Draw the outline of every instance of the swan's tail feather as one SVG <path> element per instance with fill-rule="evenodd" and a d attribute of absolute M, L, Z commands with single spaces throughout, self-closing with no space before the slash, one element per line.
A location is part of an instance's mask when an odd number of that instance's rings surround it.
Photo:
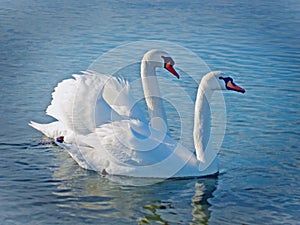
<path fill-rule="evenodd" d="M 30 121 L 30 122 L 28 125 L 39 131 L 45 135 L 46 136 L 50 138 L 56 139 L 56 138 L 61 136 L 65 136 L 69 133 L 68 132 L 65 128 L 62 123 L 58 121 L 47 124 L 43 124 L 37 123 L 33 121 Z"/>
<path fill-rule="evenodd" d="M 46 128 L 46 124 L 40 124 L 33 121 L 30 121 L 28 124 L 28 125 L 41 132 L 47 136 L 45 133 L 46 133 L 46 129 L 44 128 Z"/>

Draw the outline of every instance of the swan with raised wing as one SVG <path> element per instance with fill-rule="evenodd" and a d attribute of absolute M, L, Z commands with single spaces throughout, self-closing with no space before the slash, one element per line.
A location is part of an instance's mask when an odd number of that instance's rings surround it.
<path fill-rule="evenodd" d="M 164 67 L 179 79 L 178 73 L 173 69 L 174 61 L 166 52 L 158 50 L 151 50 L 144 55 L 141 65 L 141 72 L 142 82 L 146 103 L 148 107 L 150 122 L 146 121 L 142 111 L 130 93 L 130 86 L 124 79 L 99 74 L 93 71 L 86 71 L 81 75 L 73 75 L 74 79 L 68 79 L 61 82 L 55 89 L 52 95 L 53 100 L 46 110 L 47 114 L 58 120 L 49 124 L 39 124 L 31 121 L 30 125 L 47 136 L 55 139 L 57 144 L 65 148 L 78 164 L 84 168 L 99 171 L 104 174 L 159 178 L 205 176 L 217 173 L 218 169 L 217 158 L 210 152 L 214 152 L 207 142 L 210 132 L 210 127 L 206 125 L 206 121 L 210 120 L 209 107 L 208 103 L 214 90 L 233 90 L 244 94 L 245 90 L 235 84 L 231 77 L 226 77 L 219 71 L 211 72 L 203 77 L 198 89 L 195 107 L 194 128 L 193 133 L 196 153 L 192 152 L 170 137 L 167 133 L 167 125 L 165 112 L 161 100 L 155 71 L 157 67 Z"/>

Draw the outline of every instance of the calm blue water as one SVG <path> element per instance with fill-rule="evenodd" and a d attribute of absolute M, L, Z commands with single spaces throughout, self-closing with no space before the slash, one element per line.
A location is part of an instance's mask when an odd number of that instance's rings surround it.
<path fill-rule="evenodd" d="M 300 158 L 300 90 L 300 3 L 296 0 L 274 1 L 193 1 L 183 3 L 179 1 L 132 1 L 130 5 L 123 1 L 48 1 L 36 0 L 18 1 L 2 0 L 0 4 L 0 77 L 1 96 L 0 101 L 0 224 L 146 224 L 149 220 L 151 224 L 299 224 L 300 192 L 299 186 Z M 217 179 L 170 180 L 147 186 L 129 186 L 108 180 L 94 172 L 81 169 L 63 149 L 53 145 L 35 146 L 45 138 L 27 125 L 28 121 L 48 122 L 52 120 L 44 115 L 44 111 L 51 100 L 51 92 L 58 82 L 86 68 L 100 55 L 118 46 L 136 41 L 153 39 L 172 42 L 191 50 L 207 63 L 211 69 L 227 71 L 237 77 L 237 82 L 247 90 L 245 95 L 225 93 L 227 108 L 227 125 L 225 138 L 219 155 L 221 172 Z"/>

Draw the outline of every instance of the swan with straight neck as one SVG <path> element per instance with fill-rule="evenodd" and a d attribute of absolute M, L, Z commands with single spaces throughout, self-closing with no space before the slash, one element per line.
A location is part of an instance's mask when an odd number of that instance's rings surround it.
<path fill-rule="evenodd" d="M 173 67 L 174 63 L 175 64 L 171 57 L 166 52 L 159 50 L 154 49 L 147 52 L 144 56 L 141 63 L 141 76 L 144 93 L 145 100 L 148 107 L 148 111 L 150 120 L 150 123 L 153 128 L 158 130 L 166 134 L 168 130 L 167 119 L 160 93 L 159 85 L 156 74 L 156 68 L 160 67 L 164 67 L 166 69 L 179 79 L 179 75 L 178 74 Z"/>

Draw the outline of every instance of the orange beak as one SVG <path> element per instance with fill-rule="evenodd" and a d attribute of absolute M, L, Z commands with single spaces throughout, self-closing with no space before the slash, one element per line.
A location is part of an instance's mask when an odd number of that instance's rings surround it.
<path fill-rule="evenodd" d="M 170 62 L 166 63 L 165 62 L 164 68 L 166 69 L 175 76 L 179 79 L 179 75 L 176 71 L 173 66 Z"/>
<path fill-rule="evenodd" d="M 229 90 L 233 90 L 238 92 L 245 93 L 245 90 L 232 82 L 233 81 L 228 81 L 226 85 L 227 89 Z"/>

